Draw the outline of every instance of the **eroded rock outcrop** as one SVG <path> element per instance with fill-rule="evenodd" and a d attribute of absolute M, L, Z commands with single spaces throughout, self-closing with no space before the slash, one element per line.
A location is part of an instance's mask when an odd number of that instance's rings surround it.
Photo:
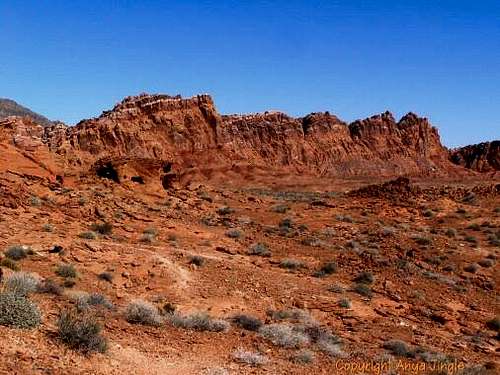
<path fill-rule="evenodd" d="M 500 141 L 485 142 L 460 148 L 454 149 L 450 151 L 450 160 L 455 164 L 480 172 L 493 172 L 500 171 Z"/>
<path fill-rule="evenodd" d="M 411 113 L 396 121 L 391 113 L 387 112 L 348 124 L 328 112 L 310 114 L 302 118 L 294 118 L 280 112 L 270 112 L 246 115 L 219 115 L 210 95 L 199 95 L 188 99 L 177 96 L 143 94 L 126 98 L 111 110 L 103 112 L 99 117 L 82 121 L 72 128 L 58 123 L 48 127 L 26 126 L 25 121 L 18 121 L 9 134 L 9 146 L 18 152 L 46 154 L 57 161 L 58 173 L 68 176 L 77 176 L 82 173 L 95 173 L 99 165 L 110 163 L 120 176 L 134 177 L 134 182 L 163 179 L 162 164 L 167 163 L 174 166 L 174 170 L 168 172 L 167 186 L 181 169 L 195 175 L 199 171 L 208 175 L 216 168 L 223 173 L 224 169 L 258 168 L 294 173 L 345 177 L 362 176 L 392 177 L 401 175 L 416 176 L 446 176 L 472 173 L 450 162 L 448 150 L 441 145 L 437 130 L 429 124 L 428 120 Z M 495 158 L 484 156 L 489 163 Z"/>

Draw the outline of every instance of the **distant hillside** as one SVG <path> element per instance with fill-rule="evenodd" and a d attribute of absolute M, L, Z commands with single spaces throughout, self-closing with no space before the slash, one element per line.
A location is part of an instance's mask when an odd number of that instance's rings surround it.
<path fill-rule="evenodd" d="M 0 98 L 0 120 L 9 116 L 28 116 L 38 123 L 45 126 L 51 125 L 52 123 L 50 120 L 43 116 L 34 112 L 27 108 L 19 104 L 12 100 Z"/>

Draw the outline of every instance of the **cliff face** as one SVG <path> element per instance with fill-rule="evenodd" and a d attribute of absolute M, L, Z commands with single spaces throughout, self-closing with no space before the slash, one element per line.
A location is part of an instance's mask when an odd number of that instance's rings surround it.
<path fill-rule="evenodd" d="M 471 145 L 456 149 L 450 151 L 450 160 L 455 164 L 480 172 L 491 172 L 500 171 L 500 141 L 494 141 Z"/>
<path fill-rule="evenodd" d="M 447 151 L 441 144 L 437 130 L 430 125 L 427 120 L 410 113 L 397 122 L 389 112 L 347 125 L 336 117 L 326 113 L 314 113 L 300 119 L 291 118 L 281 113 L 271 113 L 242 116 L 223 116 L 223 134 L 221 138 L 225 150 L 236 159 L 257 161 L 274 165 L 293 166 L 312 169 L 323 174 L 332 173 L 345 176 L 366 175 L 389 175 L 412 174 L 416 175 L 445 174 L 453 170 L 447 160 Z"/>
<path fill-rule="evenodd" d="M 59 123 L 45 128 L 25 119 L 12 119 L 0 126 L 0 130 L 7 134 L 2 140 L 12 152 L 23 153 L 34 160 L 50 160 L 50 171 L 67 176 L 96 172 L 117 174 L 119 180 L 133 176 L 135 181 L 141 181 L 135 174 L 158 180 L 159 173 L 164 185 L 169 184 L 173 174 L 190 169 L 206 170 L 230 168 L 239 165 L 290 172 L 344 177 L 359 176 L 391 177 L 400 175 L 419 176 L 444 176 L 468 174 L 467 170 L 450 162 L 449 153 L 441 144 L 437 130 L 425 119 L 410 113 L 398 121 L 388 112 L 348 124 L 328 113 L 313 113 L 301 118 L 294 118 L 279 112 L 245 115 L 219 115 L 210 96 L 201 95 L 186 99 L 176 96 L 145 94 L 126 98 L 112 109 L 95 118 L 82 121 L 72 128 Z M 456 151 L 452 161 L 463 160 L 460 165 L 498 165 L 498 145 L 489 145 L 487 153 Z M 476 153 L 478 162 L 469 162 Z M 486 168 L 477 166 L 476 170 L 482 171 Z"/>

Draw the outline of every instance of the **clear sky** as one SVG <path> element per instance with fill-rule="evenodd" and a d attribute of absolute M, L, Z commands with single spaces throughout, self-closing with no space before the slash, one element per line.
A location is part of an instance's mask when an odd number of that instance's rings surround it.
<path fill-rule="evenodd" d="M 297 115 L 327 110 L 348 121 L 389 110 L 398 117 L 411 110 L 427 117 L 438 127 L 445 145 L 454 146 L 500 138 L 500 0 L 323 0 L 249 1 L 61 0 L 0 0 L 0 97 L 8 97 L 52 119 L 59 119 L 72 124 L 84 118 L 94 117 L 126 96 L 143 92 L 191 95 L 207 92 L 213 96 L 219 111 L 223 113 L 255 112 L 274 109 Z"/>

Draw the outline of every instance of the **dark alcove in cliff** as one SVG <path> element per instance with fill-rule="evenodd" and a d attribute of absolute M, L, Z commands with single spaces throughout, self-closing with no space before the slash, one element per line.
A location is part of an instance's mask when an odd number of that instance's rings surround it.
<path fill-rule="evenodd" d="M 118 183 L 120 182 L 119 179 L 118 173 L 111 163 L 106 163 L 106 164 L 99 167 L 98 167 L 96 172 L 99 177 L 110 179 Z"/>

